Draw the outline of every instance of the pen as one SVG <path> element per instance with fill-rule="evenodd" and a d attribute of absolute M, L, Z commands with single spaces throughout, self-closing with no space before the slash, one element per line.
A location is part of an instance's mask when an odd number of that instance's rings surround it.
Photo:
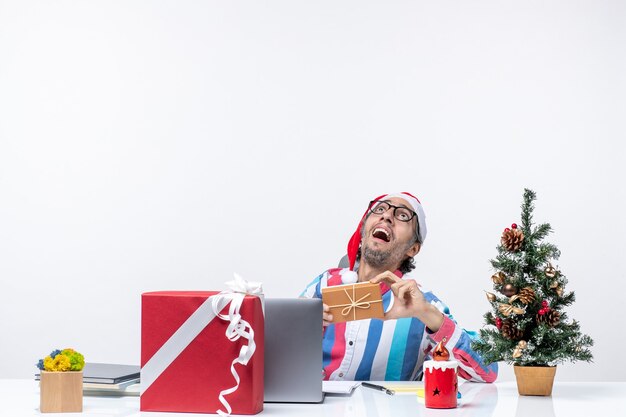
<path fill-rule="evenodd" d="M 394 395 L 395 393 L 394 391 L 387 388 L 386 387 L 366 382 L 362 382 L 361 385 L 367 388 L 369 388 L 377 390 L 382 391 L 389 395 Z"/>

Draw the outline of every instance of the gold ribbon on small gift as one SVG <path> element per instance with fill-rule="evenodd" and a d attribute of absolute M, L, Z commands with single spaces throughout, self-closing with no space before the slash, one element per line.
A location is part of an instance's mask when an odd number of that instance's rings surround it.
<path fill-rule="evenodd" d="M 372 303 L 382 302 L 382 300 L 366 301 L 362 301 L 368 298 L 371 294 L 371 292 L 363 296 L 357 300 L 355 300 L 356 296 L 355 291 L 355 287 L 356 286 L 352 285 L 352 297 L 346 288 L 344 291 L 350 302 L 351 303 L 345 304 L 333 305 L 329 307 L 333 308 L 344 307 L 340 313 L 344 316 L 348 316 L 352 310 L 353 314 L 353 320 L 356 320 L 356 309 L 359 308 L 365 309 L 369 309 Z"/>

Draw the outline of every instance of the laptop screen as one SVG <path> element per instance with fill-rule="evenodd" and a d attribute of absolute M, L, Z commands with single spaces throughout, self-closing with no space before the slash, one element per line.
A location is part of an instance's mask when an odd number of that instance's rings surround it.
<path fill-rule="evenodd" d="M 271 402 L 317 403 L 323 401 L 322 383 L 322 301 L 317 299 L 293 298 L 289 299 L 265 298 L 265 383 L 264 402 Z"/>

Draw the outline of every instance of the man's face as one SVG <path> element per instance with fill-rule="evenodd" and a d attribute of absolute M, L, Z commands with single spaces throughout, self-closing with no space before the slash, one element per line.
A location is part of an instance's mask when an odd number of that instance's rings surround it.
<path fill-rule="evenodd" d="M 361 260 L 374 267 L 385 267 L 391 270 L 396 270 L 407 257 L 411 257 L 419 252 L 419 243 L 414 242 L 417 217 L 415 216 L 407 223 L 394 218 L 394 207 L 381 214 L 370 213 L 363 226 L 362 231 Z M 412 210 L 410 205 L 402 198 L 397 197 L 383 200 L 395 206 L 408 208 Z"/>

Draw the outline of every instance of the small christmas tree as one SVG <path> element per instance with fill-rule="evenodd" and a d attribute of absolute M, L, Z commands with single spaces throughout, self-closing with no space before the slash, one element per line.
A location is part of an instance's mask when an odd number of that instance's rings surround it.
<path fill-rule="evenodd" d="M 559 258 L 560 252 L 556 246 L 542 241 L 553 230 L 549 224 L 532 225 L 532 217 L 536 195 L 532 190 L 525 189 L 520 226 L 513 224 L 503 232 L 498 250 L 498 256 L 491 263 L 496 272 L 492 277 L 494 293 L 486 292 L 493 311 L 484 315 L 486 326 L 480 330 L 481 339 L 473 343 L 473 348 L 481 354 L 487 363 L 499 361 L 526 366 L 552 366 L 565 361 L 592 361 L 592 354 L 589 348 L 594 343 L 590 337 L 581 333 L 579 323 L 574 320 L 569 322 L 564 309 L 575 301 L 575 293 L 564 291 L 568 279 L 551 263 Z"/>

